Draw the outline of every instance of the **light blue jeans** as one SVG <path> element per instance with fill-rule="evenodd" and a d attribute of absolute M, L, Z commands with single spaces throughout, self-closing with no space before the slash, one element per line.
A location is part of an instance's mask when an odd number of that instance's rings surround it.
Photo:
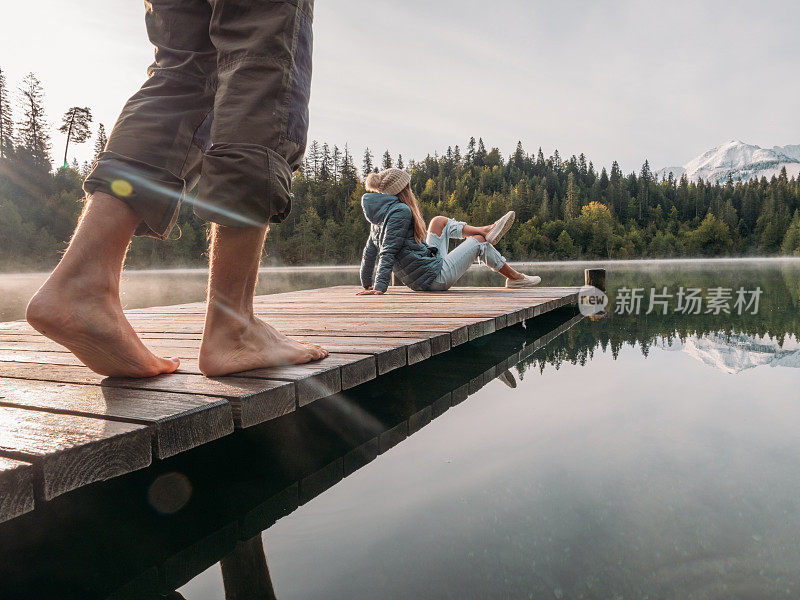
<path fill-rule="evenodd" d="M 474 237 L 469 237 L 456 247 L 453 251 L 449 253 L 449 239 L 463 239 L 463 228 L 466 223 L 448 219 L 441 235 L 436 235 L 429 232 L 426 241 L 429 246 L 437 247 L 439 256 L 443 257 L 442 269 L 430 287 L 430 291 L 443 291 L 449 289 L 464 275 L 476 258 L 492 270 L 497 271 L 507 263 L 505 259 L 489 242 L 478 242 Z"/>

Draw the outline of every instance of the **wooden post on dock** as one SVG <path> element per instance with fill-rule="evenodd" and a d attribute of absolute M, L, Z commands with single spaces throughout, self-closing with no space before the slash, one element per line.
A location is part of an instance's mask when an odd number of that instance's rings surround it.
<path fill-rule="evenodd" d="M 598 268 L 599 269 L 585 269 L 585 285 L 589 286 L 593 286 L 604 292 L 606 291 L 606 270 Z"/>

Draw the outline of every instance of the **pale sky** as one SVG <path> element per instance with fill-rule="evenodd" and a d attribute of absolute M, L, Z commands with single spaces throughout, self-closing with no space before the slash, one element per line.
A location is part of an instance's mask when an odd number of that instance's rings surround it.
<path fill-rule="evenodd" d="M 458 143 L 463 149 L 471 134 L 510 155 L 518 139 L 533 154 L 540 145 L 547 156 L 557 148 L 563 157 L 582 152 L 600 168 L 617 159 L 625 171 L 638 170 L 646 157 L 654 168 L 680 164 L 731 138 L 763 146 L 800 144 L 800 80 L 798 76 L 800 4 L 797 0 L 746 2 L 576 2 L 445 0 L 317 0 L 310 138 L 353 148 L 360 166 L 362 149 L 368 145 L 378 157 L 385 149 L 418 159 Z M 13 91 L 27 72 L 33 70 L 45 85 L 48 120 L 55 125 L 69 106 L 88 105 L 109 130 L 124 102 L 141 84 L 153 55 L 144 30 L 143 3 L 124 0 L 31 0 L 3 3 L 0 64 Z M 92 155 L 91 142 L 69 153 L 82 161 Z M 56 165 L 63 150 L 63 136 L 55 135 L 53 153 Z"/>

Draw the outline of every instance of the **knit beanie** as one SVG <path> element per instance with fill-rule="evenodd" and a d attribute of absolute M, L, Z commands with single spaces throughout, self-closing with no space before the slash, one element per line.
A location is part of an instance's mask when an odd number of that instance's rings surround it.
<path fill-rule="evenodd" d="M 377 173 L 372 173 L 368 174 L 365 180 L 365 188 L 370 191 L 384 193 L 390 195 L 396 195 L 406 187 L 411 181 L 410 175 L 404 170 L 396 168 L 389 168 Z"/>

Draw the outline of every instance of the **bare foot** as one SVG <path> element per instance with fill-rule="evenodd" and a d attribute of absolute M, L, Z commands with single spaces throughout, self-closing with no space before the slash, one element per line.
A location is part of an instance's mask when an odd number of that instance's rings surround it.
<path fill-rule="evenodd" d="M 322 359 L 328 356 L 328 351 L 316 345 L 292 340 L 255 316 L 217 315 L 207 317 L 199 358 L 199 367 L 204 376 L 213 377 L 265 367 L 300 364 Z"/>
<path fill-rule="evenodd" d="M 65 282 L 56 275 L 52 275 L 29 302 L 26 313 L 26 320 L 40 333 L 64 346 L 92 370 L 101 375 L 119 377 L 149 377 L 164 373 L 174 372 L 179 366 L 179 359 L 167 359 L 156 356 L 145 347 L 125 317 L 117 294 L 110 292 L 101 292 L 90 284 L 77 280 Z"/>

